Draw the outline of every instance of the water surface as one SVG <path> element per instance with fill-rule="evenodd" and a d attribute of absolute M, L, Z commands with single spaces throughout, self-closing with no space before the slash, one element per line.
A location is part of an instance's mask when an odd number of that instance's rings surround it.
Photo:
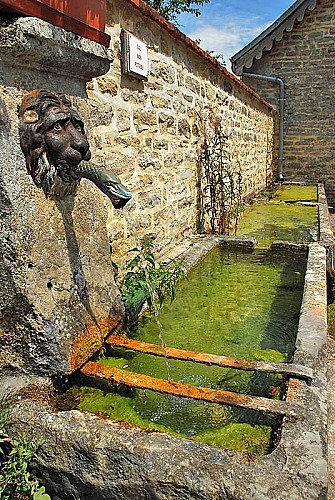
<path fill-rule="evenodd" d="M 317 196 L 317 186 L 282 185 L 275 193 L 269 201 L 259 202 L 254 205 L 243 214 L 238 223 L 237 234 L 239 236 L 243 235 L 257 238 L 259 247 L 269 247 L 274 240 L 279 240 L 290 241 L 298 243 L 306 243 L 317 241 L 318 237 L 318 217 Z"/>
<path fill-rule="evenodd" d="M 285 361 L 291 358 L 294 348 L 302 295 L 305 266 L 305 256 L 301 254 L 280 252 L 271 250 L 235 251 L 217 247 L 190 272 L 189 279 L 179 284 L 177 296 L 172 305 L 165 304 L 158 315 L 163 327 L 165 341 L 169 347 L 198 351 L 247 359 L 255 359 L 269 361 Z M 122 419 L 141 426 L 163 430 L 200 440 L 221 447 L 248 451 L 265 452 L 269 444 L 274 418 L 255 412 L 147 391 L 112 387 L 103 382 L 94 383 L 95 387 L 89 387 L 90 381 L 85 388 L 74 388 L 73 397 L 80 397 L 79 407 L 95 412 L 102 412 L 114 419 Z M 276 398 L 280 396 L 281 376 L 247 372 L 169 359 L 171 378 L 176 381 L 193 385 Z M 166 359 L 119 349 L 99 361 L 101 363 L 160 378 L 167 378 Z M 128 335 L 143 341 L 160 344 L 157 325 L 152 317 L 143 316 L 136 330 Z"/>

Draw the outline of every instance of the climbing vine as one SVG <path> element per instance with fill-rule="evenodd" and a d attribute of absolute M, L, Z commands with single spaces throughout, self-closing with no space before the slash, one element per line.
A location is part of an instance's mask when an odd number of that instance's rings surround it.
<path fill-rule="evenodd" d="M 238 219 L 241 212 L 244 208 L 242 202 L 242 191 L 243 179 L 241 169 L 238 160 L 231 152 L 228 146 L 228 135 L 223 129 L 221 117 L 216 116 L 212 111 L 205 123 L 203 119 L 203 141 L 201 147 L 199 158 L 199 164 L 200 170 L 203 176 L 202 183 L 202 189 L 203 211 L 206 218 L 209 219 L 210 230 L 212 234 L 229 234 L 234 227 L 236 235 Z"/>

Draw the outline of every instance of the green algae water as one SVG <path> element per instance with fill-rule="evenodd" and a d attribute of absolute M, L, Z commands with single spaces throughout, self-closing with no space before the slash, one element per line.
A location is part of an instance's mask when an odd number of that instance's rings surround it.
<path fill-rule="evenodd" d="M 172 304 L 164 304 L 159 314 L 167 346 L 241 358 L 269 361 L 284 361 L 290 359 L 294 350 L 303 286 L 306 259 L 304 254 L 269 250 L 239 251 L 217 247 L 190 271 L 188 279 L 179 284 L 176 299 Z M 198 440 L 222 448 L 253 452 L 259 454 L 267 452 L 275 419 L 257 412 L 167 395 L 152 391 L 110 386 L 106 381 L 99 381 L 86 378 L 82 387 L 73 387 L 68 397 L 77 407 L 96 413 L 100 412 L 116 420 L 125 420 L 132 424 Z M 281 377 L 277 375 L 242 371 L 169 359 L 171 379 L 187 384 L 275 398 L 280 398 Z M 146 354 L 118 349 L 110 352 L 100 363 L 160 378 L 167 378 L 166 359 Z M 142 341 L 160 344 L 157 325 L 152 317 L 144 316 L 130 336 Z"/>
<path fill-rule="evenodd" d="M 318 237 L 318 219 L 317 196 L 317 186 L 289 185 L 284 185 L 277 189 L 273 197 L 268 201 L 256 204 L 242 216 L 238 224 L 237 235 L 239 236 L 243 235 L 257 238 L 259 247 L 269 247 L 274 240 L 279 240 L 290 241 L 298 243 L 305 243 L 317 241 Z"/>

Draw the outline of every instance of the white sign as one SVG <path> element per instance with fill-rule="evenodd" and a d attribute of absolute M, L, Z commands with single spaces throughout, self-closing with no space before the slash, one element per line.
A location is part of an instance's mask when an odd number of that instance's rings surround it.
<path fill-rule="evenodd" d="M 130 34 L 129 35 L 129 67 L 130 71 L 140 74 L 142 76 L 147 77 L 148 73 L 148 52 L 147 45 L 141 41 L 137 38 Z"/>
<path fill-rule="evenodd" d="M 127 32 L 123 32 L 122 37 L 122 48 L 123 70 L 124 73 L 130 74 L 144 78 L 147 78 L 148 74 L 148 49 L 146 44 L 133 35 Z"/>

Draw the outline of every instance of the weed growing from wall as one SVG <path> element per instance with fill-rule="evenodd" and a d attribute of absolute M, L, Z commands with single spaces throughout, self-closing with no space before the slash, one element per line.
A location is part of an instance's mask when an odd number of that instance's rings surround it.
<path fill-rule="evenodd" d="M 36 442 L 31 440 L 25 436 L 20 436 L 15 439 L 10 438 L 7 431 L 7 425 L 10 409 L 12 404 L 10 400 L 2 400 L 0 403 L 0 500 L 26 500 L 30 499 L 35 500 L 51 500 L 49 495 L 45 493 L 45 487 L 40 485 L 38 481 L 33 479 L 28 469 L 31 461 L 34 457 L 37 449 L 42 443 L 42 440 Z"/>
<path fill-rule="evenodd" d="M 236 234 L 239 215 L 243 211 L 242 196 L 243 178 L 240 166 L 237 157 L 231 154 L 228 145 L 228 136 L 223 129 L 221 118 L 210 113 L 205 124 L 203 120 L 203 141 L 200 152 L 199 159 L 199 165 L 202 178 L 202 206 L 205 218 L 208 222 L 211 234 L 224 234 L 229 235 L 233 228 Z"/>
<path fill-rule="evenodd" d="M 150 312 L 154 312 L 155 306 L 161 307 L 165 300 L 173 301 L 176 293 L 176 283 L 181 279 L 186 277 L 186 273 L 179 261 L 175 259 L 171 259 L 167 262 L 158 262 L 154 253 L 154 243 L 150 237 L 143 237 L 138 246 L 128 251 L 134 255 L 126 264 L 126 271 L 120 283 L 122 293 L 122 297 L 125 305 L 126 312 L 129 318 L 136 318 L 145 303 L 147 304 Z"/>

